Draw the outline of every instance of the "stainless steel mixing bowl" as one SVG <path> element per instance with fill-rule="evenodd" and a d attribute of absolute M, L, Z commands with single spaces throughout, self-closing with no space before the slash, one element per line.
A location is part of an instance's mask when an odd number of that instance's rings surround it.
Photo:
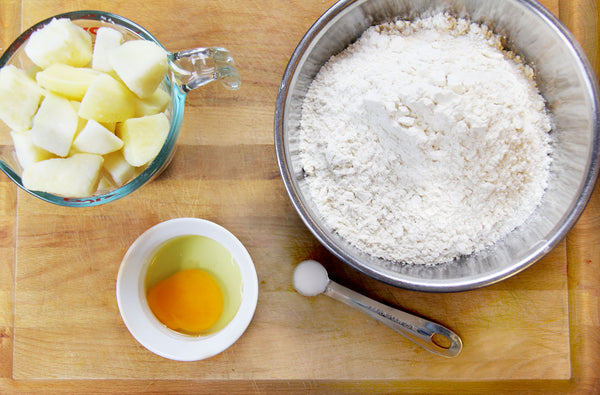
<path fill-rule="evenodd" d="M 473 289 L 496 283 L 528 268 L 552 250 L 569 232 L 586 206 L 598 177 L 599 108 L 600 104 L 598 84 L 585 56 L 567 29 L 548 11 L 534 0 L 342 0 L 322 15 L 303 37 L 293 54 L 285 71 L 277 98 L 275 118 L 275 148 L 282 178 L 292 202 L 305 224 L 322 244 L 343 261 L 367 275 L 396 287 L 429 292 L 449 292 Z M 444 10 L 458 17 L 467 17 L 476 22 L 488 24 L 495 32 L 506 37 L 506 47 L 521 55 L 535 69 L 537 82 L 553 120 L 552 132 L 556 141 L 549 185 L 541 205 L 527 222 L 489 248 L 450 263 L 426 266 L 387 261 L 366 254 L 349 244 L 325 224 L 310 198 L 299 157 L 298 135 L 302 101 L 312 80 L 322 65 L 334 54 L 338 53 L 359 37 L 369 26 L 391 21 L 397 18 L 412 19 Z"/>

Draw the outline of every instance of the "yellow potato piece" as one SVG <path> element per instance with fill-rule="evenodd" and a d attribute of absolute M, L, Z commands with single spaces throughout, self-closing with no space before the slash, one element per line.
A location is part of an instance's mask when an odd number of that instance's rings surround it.
<path fill-rule="evenodd" d="M 119 122 L 124 121 L 135 116 L 135 104 L 137 99 L 134 94 L 130 92 L 124 84 L 107 74 L 100 74 L 89 86 L 81 102 L 79 110 L 79 116 L 86 119 L 92 119 L 102 123 L 109 122 Z"/>
<path fill-rule="evenodd" d="M 33 143 L 30 131 L 21 132 L 11 131 L 10 134 L 12 138 L 16 155 L 19 163 L 23 169 L 27 168 L 30 164 L 55 157 L 53 154 L 37 146 Z"/>
<path fill-rule="evenodd" d="M 83 153 L 79 153 L 67 158 L 54 158 L 45 160 L 31 164 L 23 171 L 22 178 L 23 184 L 27 189 L 45 192 L 67 197 L 87 197 L 93 195 L 96 190 L 98 183 L 103 161 L 102 156 L 94 154 Z"/>
<path fill-rule="evenodd" d="M 123 185 L 135 177 L 136 173 L 136 168 L 132 166 L 125 160 L 121 151 L 115 151 L 104 156 L 104 161 L 103 166 L 105 170 L 109 173 L 112 179 L 117 186 L 121 186 Z"/>
<path fill-rule="evenodd" d="M 122 150 L 124 156 L 128 163 L 135 167 L 141 166 L 145 165 L 155 158 L 161 149 L 167 137 L 170 127 L 170 122 L 164 113 L 160 113 L 152 115 L 136 118 L 131 118 L 124 122 L 117 124 L 116 134 L 124 143 Z"/>
<path fill-rule="evenodd" d="M 152 115 L 164 111 L 166 107 L 170 100 L 170 96 L 168 92 L 159 87 L 152 95 L 147 98 L 143 99 L 138 99 L 136 103 L 136 117 L 140 117 L 148 115 Z"/>
<path fill-rule="evenodd" d="M 121 45 L 124 39 L 123 34 L 118 30 L 108 27 L 100 27 L 97 31 L 93 49 L 92 64 L 92 69 L 108 72 L 114 71 L 110 63 L 109 56 L 111 51 Z"/>
<path fill-rule="evenodd" d="M 90 35 L 82 28 L 67 18 L 54 19 L 41 29 L 34 32 L 30 37 L 24 49 L 26 54 L 34 63 L 42 68 L 46 68 L 55 63 L 61 63 L 79 67 L 88 65 L 92 58 L 92 41 Z"/>
<path fill-rule="evenodd" d="M 31 133 L 33 143 L 42 148 L 59 156 L 67 156 L 70 150 L 79 123 L 79 119 L 76 111 L 70 101 L 63 97 L 52 93 L 48 93 L 42 102 L 38 110 L 33 119 Z"/>
<path fill-rule="evenodd" d="M 141 98 L 145 98 L 152 95 L 166 76 L 168 69 L 168 63 L 167 52 L 157 44 L 151 41 L 143 40 L 131 40 L 124 43 L 110 52 L 110 62 L 114 70 L 131 91 Z"/>
<path fill-rule="evenodd" d="M 26 72 L 12 65 L 8 65 L 0 69 L 0 119 L 4 121 L 11 129 L 18 131 L 23 131 L 27 130 L 31 127 L 32 119 L 42 99 L 42 91 L 37 85 L 33 79 L 28 76 Z"/>
<path fill-rule="evenodd" d="M 82 129 L 74 140 L 72 145 L 77 151 L 104 155 L 121 149 L 124 143 L 109 130 L 94 120 L 89 120 L 83 129 Z"/>
<path fill-rule="evenodd" d="M 62 64 L 54 64 L 46 69 L 41 71 L 36 74 L 36 79 L 40 87 L 61 95 L 71 100 L 81 101 L 84 96 L 88 88 L 94 79 L 100 74 L 98 71 L 88 68 L 82 68 L 70 66 Z"/>

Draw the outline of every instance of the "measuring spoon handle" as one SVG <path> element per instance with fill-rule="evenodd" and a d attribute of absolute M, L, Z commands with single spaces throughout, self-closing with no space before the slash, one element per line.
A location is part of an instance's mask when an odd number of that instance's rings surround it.
<path fill-rule="evenodd" d="M 462 342 L 459 336 L 449 329 L 439 324 L 403 311 L 385 305 L 340 285 L 330 280 L 324 292 L 326 295 L 358 310 L 386 325 L 420 346 L 435 354 L 446 357 L 455 357 L 462 351 Z"/>

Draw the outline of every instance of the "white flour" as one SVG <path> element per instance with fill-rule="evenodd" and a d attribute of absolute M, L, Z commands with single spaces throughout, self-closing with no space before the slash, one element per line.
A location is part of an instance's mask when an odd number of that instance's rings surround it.
<path fill-rule="evenodd" d="M 367 253 L 387 259 L 416 264 L 442 263 L 481 249 L 493 243 L 524 222 L 540 202 L 547 183 L 550 161 L 550 123 L 545 111 L 545 104 L 534 83 L 532 70 L 511 53 L 502 49 L 500 38 L 481 25 L 440 14 L 412 22 L 401 21 L 368 29 L 358 41 L 324 65 L 314 80 L 303 103 L 301 127 L 301 158 L 312 197 L 325 221 L 348 241 Z"/>

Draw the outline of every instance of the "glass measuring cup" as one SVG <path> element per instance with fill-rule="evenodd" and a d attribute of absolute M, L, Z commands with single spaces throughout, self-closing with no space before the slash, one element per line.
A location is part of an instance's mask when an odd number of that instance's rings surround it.
<path fill-rule="evenodd" d="M 168 52 L 169 71 L 161 85 L 170 95 L 170 100 L 165 112 L 170 122 L 170 128 L 166 140 L 157 156 L 136 176 L 123 186 L 98 193 L 90 197 L 80 198 L 65 197 L 43 192 L 29 190 L 24 187 L 21 178 L 22 169 L 16 157 L 15 151 L 9 134 L 10 128 L 0 121 L 0 169 L 22 189 L 45 201 L 62 206 L 79 207 L 93 206 L 107 203 L 125 196 L 152 180 L 166 168 L 172 159 L 183 116 L 186 94 L 191 90 L 211 82 L 218 80 L 228 89 L 235 90 L 239 88 L 241 81 L 233 60 L 228 50 L 217 47 L 199 48 L 177 52 Z M 141 26 L 121 16 L 101 11 L 90 11 L 86 10 L 59 14 L 37 23 L 22 33 L 7 49 L 0 58 L 0 68 L 12 64 L 27 71 L 35 67 L 24 51 L 25 44 L 32 33 L 46 25 L 53 19 L 68 18 L 89 32 L 93 42 L 98 28 L 105 26 L 118 30 L 123 34 L 125 40 L 141 39 L 155 42 L 162 47 L 159 41 Z"/>

